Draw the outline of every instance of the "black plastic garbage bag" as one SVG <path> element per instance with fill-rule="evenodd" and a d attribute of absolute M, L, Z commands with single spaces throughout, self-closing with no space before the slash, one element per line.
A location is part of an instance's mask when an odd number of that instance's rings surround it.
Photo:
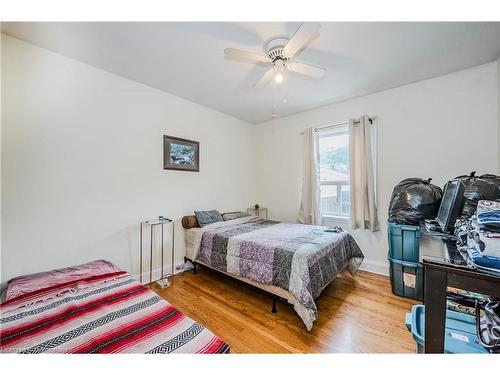
<path fill-rule="evenodd" d="M 461 180 L 465 186 L 464 196 L 465 200 L 462 216 L 472 216 L 476 211 L 479 200 L 500 200 L 500 176 L 489 174 L 485 174 L 477 177 L 475 171 L 467 175 L 459 176 L 455 179 Z"/>
<path fill-rule="evenodd" d="M 437 215 L 442 196 L 442 192 L 441 188 L 430 183 L 432 179 L 425 180 L 418 178 L 409 178 L 402 181 L 396 185 L 392 193 L 389 209 L 389 221 L 396 224 L 419 225 L 420 222 L 426 219 L 434 219 Z"/>

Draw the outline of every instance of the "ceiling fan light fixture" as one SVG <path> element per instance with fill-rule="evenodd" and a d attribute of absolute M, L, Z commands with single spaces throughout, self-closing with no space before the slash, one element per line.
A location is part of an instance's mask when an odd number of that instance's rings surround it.
<path fill-rule="evenodd" d="M 319 79 L 325 74 L 326 69 L 321 67 L 296 61 L 295 57 L 308 47 L 309 42 L 317 35 L 321 25 L 316 22 L 306 22 L 301 25 L 291 37 L 287 35 L 276 35 L 267 40 L 263 46 L 263 50 L 264 54 L 232 48 L 226 48 L 224 51 L 225 58 L 238 60 L 246 62 L 252 62 L 261 66 L 268 66 L 268 69 L 253 86 L 256 89 L 261 89 L 271 82 L 276 86 L 285 81 L 285 73 L 289 79 L 288 71 L 300 74 L 308 78 Z"/>
<path fill-rule="evenodd" d="M 280 83 L 283 81 L 284 77 L 284 72 L 285 68 L 284 61 L 282 60 L 280 60 L 275 63 L 275 72 L 276 70 L 275 76 L 274 78 L 276 83 Z"/>

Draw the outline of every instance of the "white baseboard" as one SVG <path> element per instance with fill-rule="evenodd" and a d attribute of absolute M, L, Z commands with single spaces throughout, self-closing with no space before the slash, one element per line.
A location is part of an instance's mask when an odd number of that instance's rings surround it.
<path fill-rule="evenodd" d="M 152 280 L 154 281 L 158 279 L 161 274 L 161 270 L 160 268 L 156 268 L 152 270 Z M 143 281 L 142 279 L 142 284 L 148 284 L 150 280 L 150 278 L 149 271 L 145 272 L 143 272 L 142 275 Z M 131 274 L 131 275 L 135 280 L 140 281 L 140 274 Z"/>
<path fill-rule="evenodd" d="M 162 268 L 158 267 L 152 270 L 152 280 L 154 281 L 159 279 L 161 275 L 161 269 Z M 150 280 L 149 270 L 145 270 L 142 275 L 143 278 L 142 283 L 144 284 L 148 284 Z M 176 275 L 181 273 L 185 271 L 185 269 L 179 269 L 179 267 L 182 267 L 186 264 L 182 263 L 180 263 L 176 265 L 176 270 L 174 271 Z M 164 267 L 164 276 L 170 276 L 171 272 L 170 266 L 169 265 Z M 138 281 L 140 281 L 140 275 L 138 274 L 133 274 L 132 277 Z"/>
<path fill-rule="evenodd" d="M 379 274 L 386 276 L 389 276 L 389 263 L 387 262 L 374 261 L 372 260 L 364 259 L 359 269 L 369 272 Z"/>

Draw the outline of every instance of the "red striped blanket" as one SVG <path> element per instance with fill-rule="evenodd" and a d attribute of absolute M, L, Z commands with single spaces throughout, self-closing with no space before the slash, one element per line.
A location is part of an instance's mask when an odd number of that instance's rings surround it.
<path fill-rule="evenodd" d="M 156 294 L 136 281 L 127 272 L 113 272 L 60 283 L 13 298 L 0 305 L 0 352 L 29 353 L 229 353 L 229 347 L 219 338 L 202 326 L 184 315 Z"/>

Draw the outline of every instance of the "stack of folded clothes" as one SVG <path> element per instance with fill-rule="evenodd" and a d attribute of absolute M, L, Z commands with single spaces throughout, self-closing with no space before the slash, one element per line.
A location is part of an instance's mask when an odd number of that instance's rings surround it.
<path fill-rule="evenodd" d="M 476 215 L 477 215 L 477 222 L 481 229 L 482 229 L 486 232 L 500 233 L 500 202 L 484 200 L 480 200 L 478 203 Z"/>
<path fill-rule="evenodd" d="M 479 200 L 476 216 L 471 219 L 473 224 L 474 229 L 469 232 L 468 241 L 468 254 L 471 259 L 478 268 L 486 269 L 491 271 L 500 272 L 500 203 L 493 201 Z"/>

